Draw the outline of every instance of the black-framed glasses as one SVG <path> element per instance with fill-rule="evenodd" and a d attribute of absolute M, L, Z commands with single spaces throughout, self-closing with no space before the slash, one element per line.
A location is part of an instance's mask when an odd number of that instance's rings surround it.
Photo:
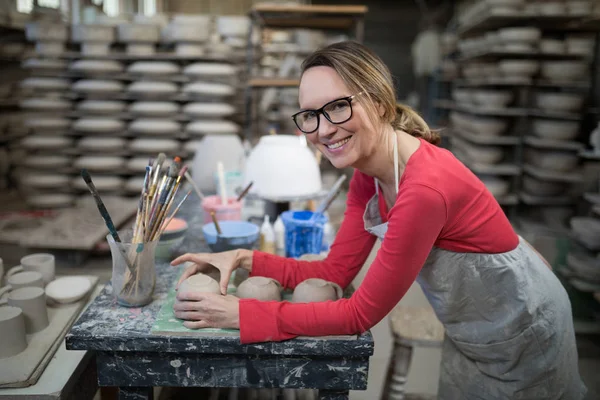
<path fill-rule="evenodd" d="M 318 130 L 320 122 L 319 114 L 323 114 L 328 121 L 333 124 L 340 124 L 346 122 L 351 119 L 353 114 L 352 107 L 352 102 L 357 95 L 350 96 L 332 100 L 319 109 L 311 110 L 313 109 L 303 110 L 291 116 L 300 131 L 307 134 L 312 133 Z"/>

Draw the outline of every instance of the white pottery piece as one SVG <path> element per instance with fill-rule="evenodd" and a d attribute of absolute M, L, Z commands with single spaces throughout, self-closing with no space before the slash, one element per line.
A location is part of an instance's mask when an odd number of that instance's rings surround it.
<path fill-rule="evenodd" d="M 125 148 L 127 144 L 127 140 L 123 138 L 115 137 L 84 137 L 78 141 L 77 146 L 79 148 L 88 151 L 116 151 L 121 150 Z"/>
<path fill-rule="evenodd" d="M 536 196 L 554 196 L 561 195 L 566 190 L 565 184 L 561 182 L 557 182 L 540 180 L 530 175 L 524 174 L 522 180 L 523 190 L 526 192 Z"/>
<path fill-rule="evenodd" d="M 185 43 L 175 43 L 175 54 L 184 57 L 199 57 L 203 56 L 207 53 L 203 44 Z"/>
<path fill-rule="evenodd" d="M 21 182 L 24 186 L 35 188 L 53 188 L 68 187 L 70 183 L 70 176 L 62 174 L 40 173 L 34 173 L 36 174 L 26 175 L 20 178 Z"/>
<path fill-rule="evenodd" d="M 540 40 L 541 36 L 541 30 L 536 28 L 530 27 L 510 27 L 506 28 L 498 29 L 498 33 L 500 40 L 504 43 L 527 43 L 531 44 L 536 43 Z"/>
<path fill-rule="evenodd" d="M 535 166 L 544 169 L 548 171 L 567 172 L 574 170 L 577 167 L 579 160 L 577 153 L 572 151 L 549 150 L 533 149 L 528 149 L 526 153 L 526 158 Z"/>
<path fill-rule="evenodd" d="M 583 0 L 579 1 L 575 0 L 571 0 L 566 2 L 567 13 L 570 15 L 579 16 L 588 16 L 592 11 L 593 6 L 592 1 L 588 0 Z"/>
<path fill-rule="evenodd" d="M 486 187 L 491 194 L 495 197 L 500 197 L 506 195 L 509 191 L 510 187 L 510 183 L 508 180 L 501 178 L 497 176 L 493 176 L 479 176 L 480 179 Z"/>
<path fill-rule="evenodd" d="M 192 20 L 188 19 L 184 21 L 180 20 L 178 21 L 174 19 L 172 22 L 163 29 L 162 35 L 164 42 L 176 42 L 197 43 L 201 43 L 205 42 L 209 39 L 211 28 L 210 16 L 206 15 L 198 15 Z"/>
<path fill-rule="evenodd" d="M 564 2 L 554 1 L 548 1 L 544 2 L 538 2 L 538 9 L 540 14 L 546 16 L 557 16 L 566 15 L 567 11 L 566 6 Z"/>
<path fill-rule="evenodd" d="M 246 16 L 221 15 L 216 17 L 216 28 L 218 33 L 223 36 L 228 37 L 232 36 L 235 37 L 245 37 L 248 35 L 250 27 L 250 19 Z"/>
<path fill-rule="evenodd" d="M 68 276 L 59 278 L 51 282 L 46 286 L 45 291 L 47 297 L 56 302 L 62 304 L 67 304 L 75 302 L 83 298 L 88 293 L 91 288 L 91 283 L 88 278 L 79 276 Z"/>
<path fill-rule="evenodd" d="M 547 61 L 542 63 L 541 68 L 541 76 L 552 81 L 571 81 L 585 78 L 589 70 L 589 66 L 587 63 L 579 61 Z"/>
<path fill-rule="evenodd" d="M 567 254 L 567 263 L 570 269 L 574 271 L 576 275 L 580 278 L 600 283 L 600 259 L 588 256 L 584 253 L 579 253 L 572 251 Z"/>
<path fill-rule="evenodd" d="M 311 195 L 319 192 L 322 187 L 320 171 L 314 155 L 307 146 L 302 143 L 300 138 L 290 135 L 269 135 L 260 137 L 259 143 L 252 150 L 247 160 L 244 175 L 244 185 L 254 182 L 250 191 L 265 197 L 291 197 Z"/>
<path fill-rule="evenodd" d="M 202 273 L 198 273 L 191 276 L 185 280 L 179 285 L 178 292 L 185 293 L 195 292 L 198 293 L 208 293 L 221 294 L 219 282 L 218 282 L 210 276 Z"/>
<path fill-rule="evenodd" d="M 93 180 L 94 185 L 98 191 L 103 192 L 115 192 L 120 191 L 123 187 L 124 183 L 123 179 L 117 176 L 95 176 Z M 75 176 L 77 177 L 72 178 L 72 186 L 77 189 L 83 191 L 88 191 L 89 189 L 86 183 L 80 176 Z"/>
<path fill-rule="evenodd" d="M 67 61 L 54 59 L 38 58 L 30 58 L 23 61 L 21 65 L 25 69 L 47 71 L 62 71 L 67 68 Z"/>
<path fill-rule="evenodd" d="M 465 117 L 465 123 L 468 119 L 468 129 L 473 131 L 483 136 L 498 136 L 503 135 L 506 131 L 508 124 L 508 120 L 502 118 L 486 117 Z"/>
<path fill-rule="evenodd" d="M 505 43 L 507 44 L 502 45 L 502 50 L 507 51 L 505 52 L 522 53 L 531 53 L 536 51 L 536 47 L 534 45 L 527 43 Z"/>
<path fill-rule="evenodd" d="M 325 301 L 335 301 L 343 297 L 343 291 L 341 287 L 335 283 L 326 281 L 318 278 L 310 278 L 297 285 L 293 292 L 291 302 L 296 303 L 322 302 Z"/>
<path fill-rule="evenodd" d="M 156 53 L 156 49 L 154 44 L 134 43 L 130 43 L 126 45 L 126 52 L 128 55 L 143 56 L 148 56 L 152 55 Z"/>
<path fill-rule="evenodd" d="M 499 69 L 504 76 L 511 77 L 530 77 L 536 74 L 539 70 L 540 63 L 536 61 L 522 60 L 500 60 L 498 64 Z"/>
<path fill-rule="evenodd" d="M 83 132 L 111 133 L 123 131 L 125 128 L 125 123 L 120 120 L 105 118 L 86 117 L 76 120 L 73 124 L 73 130 Z"/>
<path fill-rule="evenodd" d="M 590 250 L 600 250 L 600 219 L 593 217 L 573 217 L 570 222 L 571 227 L 578 239 L 582 241 Z"/>
<path fill-rule="evenodd" d="M 203 63 L 199 62 L 197 63 L 193 63 L 187 66 L 183 70 L 183 74 L 194 77 L 211 76 L 234 76 L 237 72 L 236 68 L 232 64 L 224 63 Z"/>
<path fill-rule="evenodd" d="M 474 99 L 481 105 L 487 107 L 493 107 L 497 108 L 506 107 L 513 99 L 513 95 L 510 91 L 488 90 L 478 90 L 473 93 Z"/>
<path fill-rule="evenodd" d="M 72 39 L 73 42 L 98 42 L 107 43 L 115 41 L 115 31 L 112 26 L 96 24 L 81 24 L 77 25 L 72 25 L 71 29 Z"/>
<path fill-rule="evenodd" d="M 118 26 L 118 41 L 127 43 L 131 42 L 138 43 L 155 43 L 159 41 L 160 37 L 160 31 L 158 25 L 139 23 L 126 23 Z"/>
<path fill-rule="evenodd" d="M 566 39 L 566 50 L 568 54 L 580 55 L 585 56 L 592 57 L 593 52 L 595 44 L 595 40 L 594 36 L 588 35 L 568 35 Z"/>
<path fill-rule="evenodd" d="M 195 83 L 190 83 L 183 86 L 183 92 L 191 95 L 202 96 L 230 96 L 235 94 L 235 88 L 231 86 L 223 84 L 216 83 L 200 82 L 193 82 Z"/>
<path fill-rule="evenodd" d="M 110 53 L 110 43 L 90 42 L 83 42 L 81 45 L 81 53 L 86 56 L 90 56 L 107 55 Z"/>
<path fill-rule="evenodd" d="M 540 40 L 539 48 L 540 52 L 548 54 L 564 54 L 566 51 L 566 45 L 563 40 L 553 39 L 546 39 L 548 38 Z"/>
<path fill-rule="evenodd" d="M 157 101 L 139 101 L 132 103 L 129 107 L 129 112 L 137 116 L 154 117 L 160 117 L 171 116 L 179 112 L 179 105 L 173 102 Z"/>
<path fill-rule="evenodd" d="M 148 81 L 138 81 L 132 83 L 128 86 L 127 91 L 133 94 L 141 96 L 148 95 L 169 95 L 174 94 L 178 92 L 178 85 L 174 83 L 170 82 Z"/>
<path fill-rule="evenodd" d="M 126 108 L 126 103 L 121 101 L 113 100 L 83 100 L 77 104 L 77 110 L 89 114 L 112 114 L 121 112 Z"/>
<path fill-rule="evenodd" d="M 59 136 L 38 136 L 28 136 L 22 140 L 21 144 L 24 148 L 34 150 L 38 149 L 42 149 L 46 150 L 68 148 L 72 146 L 73 142 L 71 138 Z"/>
<path fill-rule="evenodd" d="M 2 339 L 0 342 L 0 359 L 11 357 L 23 352 L 27 347 L 25 323 L 22 308 L 11 306 L 2 306 L 0 309 L 0 331 L 4 333 Z"/>
<path fill-rule="evenodd" d="M 186 132 L 192 135 L 225 135 L 236 134 L 240 132 L 240 127 L 236 124 L 230 121 L 224 120 L 202 120 L 200 121 L 196 121 L 189 123 L 186 127 Z"/>
<path fill-rule="evenodd" d="M 73 204 L 74 200 L 75 200 L 74 196 L 66 194 L 39 194 L 35 195 L 30 195 L 25 198 L 28 205 L 38 208 L 52 208 L 67 207 Z"/>
<path fill-rule="evenodd" d="M 149 164 L 149 157 L 133 157 L 127 161 L 126 166 L 129 171 L 135 172 L 144 173 L 146 168 Z"/>
<path fill-rule="evenodd" d="M 474 161 L 484 164 L 495 164 L 502 160 L 504 156 L 504 152 L 502 146 L 482 145 L 477 145 L 469 143 L 464 141 L 463 148 L 468 157 Z"/>
<path fill-rule="evenodd" d="M 32 42 L 47 40 L 46 41 L 64 42 L 67 41 L 69 36 L 68 33 L 67 25 L 59 23 L 55 23 L 47 21 L 36 21 L 25 24 L 25 34 L 27 39 Z"/>
<path fill-rule="evenodd" d="M 99 80 L 83 79 L 76 82 L 71 85 L 71 89 L 76 92 L 91 94 L 102 93 L 115 93 L 120 92 L 124 89 L 124 85 L 120 81 L 106 80 Z"/>
<path fill-rule="evenodd" d="M 150 139 L 142 138 L 131 140 L 129 147 L 133 151 L 144 153 L 156 153 L 160 152 L 171 153 L 179 150 L 180 146 L 179 142 L 177 140 L 169 139 L 156 139 L 154 138 Z"/>
<path fill-rule="evenodd" d="M 141 193 L 145 178 L 143 177 L 134 177 L 129 179 L 125 182 L 124 189 L 129 192 L 137 192 Z M 147 164 L 147 159 L 146 161 L 146 166 Z"/>
<path fill-rule="evenodd" d="M 225 103 L 203 103 L 193 102 L 185 105 L 182 110 L 184 114 L 188 115 L 192 117 L 205 118 L 220 118 L 227 117 L 233 115 L 236 111 L 235 107 L 229 104 Z"/>
<path fill-rule="evenodd" d="M 20 101 L 20 107 L 25 110 L 36 111 L 63 111 L 70 110 L 72 106 L 72 102 L 68 100 L 57 98 L 28 98 Z"/>
<path fill-rule="evenodd" d="M 236 296 L 241 299 L 246 298 L 251 298 L 263 301 L 281 301 L 281 285 L 275 280 L 270 278 L 259 276 L 250 277 L 245 280 L 237 287 Z"/>
<path fill-rule="evenodd" d="M 25 127 L 26 127 L 35 131 L 50 131 L 65 130 L 69 129 L 72 121 L 66 118 L 54 117 L 33 117 L 35 118 L 25 119 Z"/>
<path fill-rule="evenodd" d="M 21 88 L 28 90 L 41 91 L 62 91 L 67 90 L 70 86 L 69 80 L 60 78 L 42 77 L 30 77 L 25 79 L 20 83 Z"/>
<path fill-rule="evenodd" d="M 577 121 L 551 120 L 545 119 L 533 119 L 533 133 L 538 137 L 556 140 L 572 140 L 579 134 L 579 122 Z"/>
<path fill-rule="evenodd" d="M 35 52 L 37 55 L 53 57 L 51 56 L 58 56 L 62 55 L 65 51 L 66 46 L 64 42 L 40 41 L 35 44 Z"/>
<path fill-rule="evenodd" d="M 39 155 L 32 155 L 27 156 L 24 161 L 24 165 L 28 167 L 35 168 L 55 168 L 64 167 L 68 166 L 71 162 L 71 158 L 67 156 L 47 155 L 49 156 Z"/>
<path fill-rule="evenodd" d="M 581 94 L 563 93 L 536 93 L 536 104 L 540 109 L 551 111 L 564 111 L 566 112 L 570 111 L 575 112 L 581 109 L 584 102 L 584 98 Z"/>
<path fill-rule="evenodd" d="M 118 171 L 124 167 L 125 163 L 124 158 L 116 156 L 84 156 L 77 158 L 74 162 L 75 168 L 85 168 L 91 171 Z"/>
<path fill-rule="evenodd" d="M 241 171 L 243 167 L 245 154 L 243 145 L 240 139 L 237 135 L 208 135 L 199 141 L 193 141 L 194 146 L 191 150 L 195 153 L 190 167 L 192 176 L 194 180 L 201 190 L 209 192 L 215 192 L 215 182 L 214 178 L 217 171 L 217 164 L 220 160 L 223 164 L 225 171 Z"/>
<path fill-rule="evenodd" d="M 180 69 L 178 65 L 172 62 L 162 61 L 140 61 L 132 63 L 127 69 L 127 72 L 132 74 L 145 75 L 158 75 L 162 76 L 167 75 L 171 75 L 179 73 Z"/>
<path fill-rule="evenodd" d="M 69 65 L 69 69 L 73 71 L 90 74 L 93 73 L 107 73 L 105 74 L 123 72 L 123 66 L 120 62 L 112 60 L 78 60 L 73 62 Z"/>
<path fill-rule="evenodd" d="M 167 119 L 151 118 L 144 118 L 142 119 L 138 119 L 134 121 L 129 124 L 129 131 L 142 134 L 161 135 L 170 135 L 178 133 L 181 131 L 181 127 L 179 123 L 175 121 Z"/>

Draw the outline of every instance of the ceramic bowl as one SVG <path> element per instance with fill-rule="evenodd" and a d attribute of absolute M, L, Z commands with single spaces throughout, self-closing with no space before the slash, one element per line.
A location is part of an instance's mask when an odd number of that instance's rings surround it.
<path fill-rule="evenodd" d="M 221 118 L 228 117 L 234 114 L 236 111 L 235 107 L 229 104 L 225 103 L 203 103 L 193 102 L 185 105 L 182 110 L 184 114 L 188 115 L 192 117 L 207 118 Z"/>
<path fill-rule="evenodd" d="M 112 114 L 121 112 L 126 108 L 126 103 L 121 101 L 111 100 L 83 100 L 77 104 L 77 110 L 87 114 Z"/>
<path fill-rule="evenodd" d="M 566 39 L 566 53 L 571 54 L 586 56 L 591 56 L 593 53 L 595 42 L 594 36 L 584 35 L 569 35 Z"/>
<path fill-rule="evenodd" d="M 234 65 L 226 63 L 192 63 L 184 68 L 183 71 L 184 74 L 193 77 L 204 77 L 227 76 L 232 76 L 236 75 L 237 71 Z"/>
<path fill-rule="evenodd" d="M 170 153 L 177 152 L 180 148 L 180 144 L 177 140 L 171 139 L 145 138 L 138 138 L 131 141 L 129 145 L 130 150 L 140 153 L 145 154 L 149 154 L 161 152 Z"/>
<path fill-rule="evenodd" d="M 255 277 L 251 277 L 245 280 L 237 287 L 236 296 L 240 298 L 251 298 L 263 301 L 281 301 L 281 285 L 276 280 L 265 277 L 257 276 Z"/>
<path fill-rule="evenodd" d="M 25 110 L 38 111 L 63 111 L 70 110 L 72 106 L 72 101 L 56 98 L 29 98 L 21 101 L 20 104 L 21 108 Z"/>
<path fill-rule="evenodd" d="M 80 118 L 73 123 L 72 128 L 76 131 L 83 132 L 106 133 L 114 133 L 123 131 L 125 129 L 125 125 L 123 121 L 115 119 L 103 118 Z"/>
<path fill-rule="evenodd" d="M 192 135 L 233 135 L 239 133 L 240 129 L 240 126 L 231 121 L 223 120 L 202 120 L 190 122 L 185 128 L 186 132 Z"/>
<path fill-rule="evenodd" d="M 229 16 L 223 15 L 216 18 L 216 25 L 217 31 L 220 35 L 228 37 L 230 36 L 239 37 L 243 37 L 247 36 L 249 31 L 250 25 L 250 21 L 249 17 L 245 16 Z"/>
<path fill-rule="evenodd" d="M 540 212 L 543 220 L 549 226 L 559 226 L 564 227 L 568 222 L 573 215 L 574 211 L 573 207 L 567 206 L 545 206 L 540 208 Z"/>
<path fill-rule="evenodd" d="M 211 277 L 207 275 L 202 273 L 198 273 L 189 277 L 181 283 L 178 289 L 178 292 L 185 293 L 193 292 L 202 293 L 210 293 L 219 294 L 221 293 L 219 284 L 216 280 Z"/>
<path fill-rule="evenodd" d="M 156 118 L 140 118 L 130 123 L 128 128 L 130 132 L 142 134 L 157 135 L 172 135 L 181 132 L 181 127 L 179 123 L 173 120 Z"/>
<path fill-rule="evenodd" d="M 109 60 L 78 60 L 73 62 L 69 65 L 69 69 L 73 71 L 89 74 L 95 74 L 99 73 L 104 74 L 118 73 L 123 71 L 123 65 L 117 61 Z"/>
<path fill-rule="evenodd" d="M 33 70 L 48 71 L 58 71 L 62 72 L 68 65 L 67 61 L 54 59 L 40 58 L 30 58 L 23 61 L 21 65 L 22 65 L 23 69 Z"/>
<path fill-rule="evenodd" d="M 206 55 L 206 50 L 204 44 L 186 43 L 175 43 L 175 54 L 184 57 L 201 57 Z"/>
<path fill-rule="evenodd" d="M 68 130 L 71 125 L 71 120 L 66 118 L 52 117 L 33 117 L 25 120 L 25 127 L 34 131 L 59 131 Z"/>
<path fill-rule="evenodd" d="M 35 53 L 41 56 L 56 57 L 61 55 L 65 52 L 66 46 L 64 42 L 40 41 L 35 44 Z"/>
<path fill-rule="evenodd" d="M 553 54 L 564 54 L 566 51 L 566 45 L 563 40 L 553 39 L 548 39 L 546 38 L 541 40 L 539 45 L 539 49 L 542 53 Z"/>
<path fill-rule="evenodd" d="M 165 95 L 174 94 L 178 92 L 178 85 L 174 83 L 170 82 L 150 81 L 140 81 L 131 83 L 127 88 L 127 92 L 141 96 L 150 96 Z"/>
<path fill-rule="evenodd" d="M 67 175 L 56 174 L 46 173 L 37 173 L 35 174 L 29 174 L 21 177 L 21 182 L 23 186 L 35 188 L 51 188 L 68 187 L 70 183 L 71 178 Z"/>
<path fill-rule="evenodd" d="M 571 227 L 579 240 L 582 241 L 585 246 L 594 251 L 600 250 L 600 219 L 592 217 L 573 217 L 570 222 Z"/>
<path fill-rule="evenodd" d="M 68 80 L 60 78 L 40 77 L 30 77 L 23 80 L 20 85 L 23 89 L 27 90 L 40 91 L 64 91 L 69 89 L 70 83 Z"/>
<path fill-rule="evenodd" d="M 89 24 L 82 24 L 78 25 L 72 25 L 71 33 L 72 41 L 75 42 L 111 42 L 115 40 L 115 31 L 112 26 L 96 24 L 97 25 Z"/>
<path fill-rule="evenodd" d="M 194 82 L 183 85 L 183 92 L 188 94 L 192 96 L 218 96 L 216 97 L 230 96 L 235 94 L 235 88 L 229 85 L 217 83 L 201 82 Z"/>
<path fill-rule="evenodd" d="M 129 107 L 129 112 L 137 116 L 150 117 L 162 117 L 171 116 L 179 112 L 179 105 L 173 102 L 157 101 L 139 101 L 132 103 Z"/>
<path fill-rule="evenodd" d="M 25 26 L 25 34 L 27 39 L 33 42 L 46 40 L 47 41 L 63 42 L 68 40 L 68 30 L 66 24 L 56 23 L 45 21 L 28 22 Z"/>
<path fill-rule="evenodd" d="M 593 3 L 589 0 L 578 1 L 576 0 L 573 0 L 566 2 L 567 11 L 569 15 L 584 16 L 588 16 L 592 11 L 593 7 Z"/>
<path fill-rule="evenodd" d="M 255 193 L 263 197 L 270 197 L 275 198 L 288 196 L 292 197 L 314 195 L 322 189 L 320 170 L 314 155 L 310 149 L 302 143 L 300 138 L 290 135 L 269 135 L 260 137 L 259 143 L 252 150 L 247 160 L 244 175 L 244 186 L 253 181 L 254 183 L 251 189 L 251 193 Z"/>
<path fill-rule="evenodd" d="M 585 78 L 589 70 L 589 66 L 586 62 L 578 61 L 546 61 L 541 64 L 541 76 L 552 81 L 571 81 Z"/>
<path fill-rule="evenodd" d="M 498 34 L 501 41 L 505 43 L 511 43 L 515 42 L 520 43 L 535 43 L 539 41 L 541 37 L 541 30 L 531 27 L 511 27 L 507 28 L 503 28 L 498 30 Z"/>
<path fill-rule="evenodd" d="M 510 187 L 510 183 L 508 180 L 501 178 L 497 176 L 492 176 L 482 175 L 478 177 L 483 183 L 488 190 L 494 197 L 498 197 L 506 195 L 509 191 Z"/>
<path fill-rule="evenodd" d="M 474 103 L 473 102 L 474 97 L 472 91 L 467 89 L 454 89 L 452 92 L 452 98 L 459 103 L 466 104 Z"/>
<path fill-rule="evenodd" d="M 41 155 L 37 155 L 31 154 L 26 157 L 24 161 L 24 165 L 33 168 L 58 168 L 68 166 L 71 162 L 71 157 L 65 156 Z"/>
<path fill-rule="evenodd" d="M 112 171 L 119 170 L 124 167 L 125 161 L 122 157 L 110 156 L 83 156 L 75 159 L 74 166 L 77 168 L 85 168 L 91 171 Z"/>
<path fill-rule="evenodd" d="M 574 152 L 555 150 L 528 149 L 525 156 L 531 163 L 533 165 L 537 167 L 552 171 L 563 172 L 568 172 L 573 170 L 577 167 L 579 160 L 578 154 Z"/>
<path fill-rule="evenodd" d="M 506 131 L 508 124 L 508 120 L 503 118 L 485 117 L 473 117 L 469 119 L 469 128 L 475 132 L 483 136 L 498 136 L 503 135 Z"/>
<path fill-rule="evenodd" d="M 565 183 L 557 182 L 540 180 L 530 175 L 526 174 L 522 178 L 522 182 L 523 190 L 526 192 L 536 196 L 555 196 L 563 194 L 566 189 Z"/>
<path fill-rule="evenodd" d="M 73 139 L 71 138 L 60 136 L 45 136 L 29 136 L 25 138 L 21 142 L 21 144 L 24 148 L 34 150 L 50 150 L 67 148 L 71 147 L 73 143 Z"/>
<path fill-rule="evenodd" d="M 474 92 L 474 97 L 477 103 L 487 107 L 506 107 L 513 99 L 513 93 L 506 91 L 479 90 Z"/>
<path fill-rule="evenodd" d="M 71 89 L 76 92 L 92 94 L 99 93 L 113 93 L 120 92 L 124 89 L 124 85 L 118 81 L 109 80 L 89 79 L 83 79 L 76 82 L 71 85 Z"/>
<path fill-rule="evenodd" d="M 249 222 L 241 221 L 220 221 L 219 225 L 223 234 L 218 235 L 215 227 L 213 223 L 205 224 L 202 229 L 205 240 L 213 252 L 217 252 L 241 248 L 250 249 L 252 250 L 259 238 L 259 227 Z"/>
<path fill-rule="evenodd" d="M 529 77 L 535 75 L 539 70 L 540 66 L 539 62 L 535 61 L 523 60 L 501 60 L 498 64 L 500 70 L 503 75 L 510 77 L 518 76 Z"/>
<path fill-rule="evenodd" d="M 291 301 L 295 303 L 308 303 L 313 302 L 334 301 L 343 297 L 343 291 L 341 287 L 335 283 L 326 281 L 318 278 L 310 278 L 297 285 L 293 292 Z"/>
<path fill-rule="evenodd" d="M 469 143 L 465 141 L 464 144 L 464 149 L 470 159 L 474 160 L 473 161 L 485 164 L 495 164 L 499 162 L 503 159 L 504 155 L 503 146 L 481 145 L 477 145 Z"/>
<path fill-rule="evenodd" d="M 160 31 L 158 26 L 152 24 L 134 23 L 127 23 L 118 25 L 118 41 L 127 43 L 131 42 L 138 43 L 154 43 L 159 41 L 160 37 Z"/>
<path fill-rule="evenodd" d="M 130 43 L 126 45 L 126 54 L 133 56 L 150 56 L 156 53 L 155 45 L 152 43 L 148 44 L 144 43 Z"/>
<path fill-rule="evenodd" d="M 180 72 L 179 66 L 173 62 L 161 61 L 140 61 L 132 63 L 127 69 L 127 72 L 132 74 L 145 75 L 156 75 L 161 76 L 168 75 L 172 75 L 176 74 Z"/>
<path fill-rule="evenodd" d="M 565 15 L 567 12 L 566 6 L 564 2 L 554 1 L 549 1 L 545 2 L 538 2 L 538 9 L 540 14 L 546 16 L 558 16 Z"/>
<path fill-rule="evenodd" d="M 581 94 L 561 93 L 538 93 L 536 96 L 536 106 L 544 110 L 559 111 L 579 111 L 582 107 L 584 102 L 584 98 Z"/>
<path fill-rule="evenodd" d="M 572 251 L 567 254 L 567 263 L 571 270 L 572 270 L 581 278 L 599 283 L 600 283 L 600 259 L 593 257 L 587 255 L 583 253 L 578 253 Z"/>
<path fill-rule="evenodd" d="M 579 121 L 573 121 L 553 120 L 545 119 L 534 119 L 532 124 L 533 132 L 536 136 L 543 138 L 555 140 L 572 140 L 579 134 Z"/>
<path fill-rule="evenodd" d="M 111 44 L 107 42 L 81 42 L 81 53 L 86 56 L 100 56 L 109 55 L 110 51 Z"/>
<path fill-rule="evenodd" d="M 127 146 L 127 140 L 123 138 L 117 137 L 84 137 L 77 142 L 77 147 L 84 150 L 92 152 L 104 152 L 117 151 L 121 150 Z"/>
<path fill-rule="evenodd" d="M 162 36 L 163 41 L 168 42 L 202 43 L 207 41 L 209 38 L 211 29 L 209 16 L 198 16 L 198 18 L 193 21 L 190 20 L 177 22 L 174 20 L 163 29 Z"/>
<path fill-rule="evenodd" d="M 90 281 L 88 278 L 79 276 L 70 276 L 66 277 L 62 277 L 48 283 L 45 289 L 46 296 L 57 303 L 64 304 L 73 303 L 82 299 L 90 290 L 92 286 Z"/>

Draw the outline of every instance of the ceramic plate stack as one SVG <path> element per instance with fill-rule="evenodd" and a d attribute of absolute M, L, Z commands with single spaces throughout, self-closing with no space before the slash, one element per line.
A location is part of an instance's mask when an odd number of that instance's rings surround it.
<path fill-rule="evenodd" d="M 156 46 L 160 38 L 160 26 L 150 21 L 144 21 L 146 22 L 129 23 L 118 25 L 118 41 L 126 45 L 126 52 L 130 55 L 147 56 L 155 54 L 156 50 Z"/>
<path fill-rule="evenodd" d="M 162 41 L 173 45 L 175 54 L 184 58 L 202 57 L 207 54 L 206 44 L 209 40 L 212 29 L 212 21 L 209 15 L 180 14 L 174 15 L 172 19 L 162 32 Z"/>
<path fill-rule="evenodd" d="M 80 50 L 83 56 L 101 56 L 109 54 L 111 49 L 111 46 L 115 40 L 115 32 L 114 27 L 107 25 L 72 25 L 72 42 L 80 44 Z"/>
<path fill-rule="evenodd" d="M 569 282 L 578 290 L 584 292 L 600 292 L 600 219 L 598 215 L 584 217 L 580 216 L 571 218 L 570 223 L 571 232 L 574 242 L 570 249 L 567 259 L 567 267 L 565 272 L 568 276 Z"/>

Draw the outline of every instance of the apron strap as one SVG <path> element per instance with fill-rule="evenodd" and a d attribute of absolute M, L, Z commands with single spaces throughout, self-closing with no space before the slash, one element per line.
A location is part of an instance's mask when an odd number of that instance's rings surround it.
<path fill-rule="evenodd" d="M 393 145 L 394 169 L 395 182 L 395 186 L 396 196 L 398 193 L 399 180 L 398 163 L 398 149 L 397 138 L 396 136 Z M 379 195 L 379 185 L 378 181 L 375 177 L 374 180 L 376 190 L 376 194 Z"/>

